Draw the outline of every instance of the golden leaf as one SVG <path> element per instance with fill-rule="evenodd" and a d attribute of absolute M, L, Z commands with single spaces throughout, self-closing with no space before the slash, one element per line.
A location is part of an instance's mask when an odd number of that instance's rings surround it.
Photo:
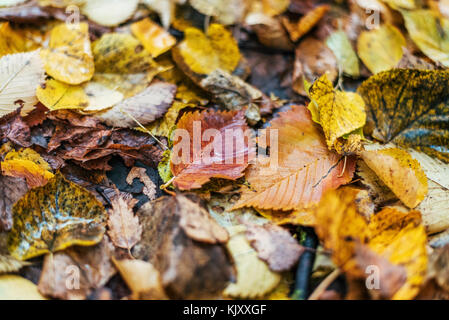
<path fill-rule="evenodd" d="M 302 17 L 295 23 L 290 22 L 287 18 L 283 18 L 283 23 L 287 30 L 289 34 L 292 41 L 296 41 L 311 30 L 323 17 L 330 9 L 330 5 L 322 5 L 316 7 L 310 11 Z"/>
<path fill-rule="evenodd" d="M 377 151 L 361 151 L 361 157 L 365 162 L 393 192 L 404 204 L 410 208 L 414 208 L 426 197 L 428 190 L 427 178 L 422 170 L 419 162 L 411 157 L 406 151 L 396 148 L 391 148 Z"/>
<path fill-rule="evenodd" d="M 29 187 L 31 188 L 41 186 L 46 184 L 48 180 L 54 176 L 49 165 L 37 152 L 32 149 L 27 148 L 17 151 L 13 150 L 7 153 L 4 160 L 1 163 L 1 168 L 3 175 L 15 177 L 25 178 Z"/>
<path fill-rule="evenodd" d="M 13 206 L 13 226 L 9 234 L 8 243 L 8 248 L 12 256 L 21 260 L 26 260 L 46 253 L 59 251 L 73 245 L 89 246 L 100 242 L 105 231 L 104 214 L 104 209 L 101 203 L 88 191 L 65 179 L 61 173 L 57 173 L 45 186 L 32 189 Z"/>
<path fill-rule="evenodd" d="M 131 30 L 136 38 L 141 42 L 146 50 L 154 57 L 156 57 L 166 52 L 172 48 L 176 43 L 176 39 L 172 36 L 164 29 L 154 22 L 148 18 L 146 18 L 131 24 Z"/>
<path fill-rule="evenodd" d="M 39 86 L 36 90 L 36 95 L 39 101 L 49 109 L 51 110 L 68 109 L 83 109 L 89 105 L 89 98 L 83 90 L 82 86 L 74 85 L 70 85 L 60 81 L 53 79 L 48 79 L 43 86 Z"/>
<path fill-rule="evenodd" d="M 37 44 L 33 41 L 25 37 L 24 37 L 22 33 L 11 28 L 8 22 L 0 23 L 0 57 L 5 55 L 10 54 L 25 52 L 37 49 Z"/>
<path fill-rule="evenodd" d="M 88 28 L 88 24 L 84 22 L 74 25 L 70 25 L 63 23 L 53 28 L 50 35 L 49 48 L 41 50 L 41 56 L 44 62 L 44 67 L 46 72 L 55 79 L 71 85 L 76 85 L 91 79 L 94 72 L 94 64 L 89 37 Z"/>
<path fill-rule="evenodd" d="M 22 277 L 15 275 L 0 275 L 0 300 L 47 300 L 38 291 L 37 286 L 32 282 Z"/>
<path fill-rule="evenodd" d="M 406 40 L 397 28 L 389 24 L 385 24 L 378 28 L 370 31 L 365 31 L 361 33 L 358 39 L 357 48 L 358 54 L 363 62 L 373 74 L 393 68 L 399 63 L 403 55 L 403 48 L 406 47 Z"/>
<path fill-rule="evenodd" d="M 185 38 L 180 44 L 173 49 L 173 57 L 176 62 L 183 70 L 187 69 L 191 72 L 202 75 L 206 75 L 217 69 L 222 69 L 230 73 L 232 73 L 240 61 L 241 57 L 237 43 L 230 32 L 224 26 L 217 24 L 211 24 L 205 35 L 201 30 L 194 28 L 187 28 L 185 31 Z"/>
<path fill-rule="evenodd" d="M 340 91 L 334 89 L 326 74 L 313 83 L 309 91 L 309 95 L 312 100 L 311 104 L 317 103 L 319 114 L 319 122 L 323 129 L 325 135 L 328 148 L 332 149 L 337 139 L 358 129 L 362 128 L 365 124 L 366 119 L 365 104 L 362 98 L 356 93 Z"/>

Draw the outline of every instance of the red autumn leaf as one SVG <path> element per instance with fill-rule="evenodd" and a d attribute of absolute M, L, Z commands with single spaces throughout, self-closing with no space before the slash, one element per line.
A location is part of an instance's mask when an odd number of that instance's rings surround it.
<path fill-rule="evenodd" d="M 178 121 L 170 167 L 174 177 L 173 183 L 178 189 L 185 190 L 199 188 L 212 178 L 221 178 L 234 180 L 242 176 L 245 169 L 248 165 L 248 159 L 250 147 L 250 141 L 245 136 L 249 129 L 245 122 L 243 112 L 232 111 L 226 112 L 211 111 L 198 112 L 186 114 Z M 231 138 L 234 133 L 235 139 Z"/>

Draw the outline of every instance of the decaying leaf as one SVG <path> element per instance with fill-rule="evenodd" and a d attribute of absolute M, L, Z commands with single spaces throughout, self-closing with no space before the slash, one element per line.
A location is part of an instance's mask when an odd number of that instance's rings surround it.
<path fill-rule="evenodd" d="M 133 128 L 139 125 L 146 125 L 159 118 L 166 112 L 173 102 L 176 90 L 176 86 L 168 83 L 161 82 L 157 82 L 146 88 L 146 89 L 134 96 L 124 100 L 105 112 L 96 115 L 97 118 L 108 125 L 116 127 L 126 127 Z"/>
<path fill-rule="evenodd" d="M 255 224 L 245 223 L 246 229 L 246 236 L 251 245 L 257 252 L 259 258 L 267 262 L 271 270 L 277 272 L 287 271 L 295 265 L 301 255 L 304 251 L 304 248 L 298 244 L 297 240 L 293 238 L 289 232 L 281 227 L 271 224 L 267 224 L 260 226 Z"/>
<path fill-rule="evenodd" d="M 326 74 L 314 82 L 309 91 L 309 95 L 312 101 L 310 104 L 315 104 L 318 108 L 318 114 L 316 115 L 312 112 L 313 119 L 319 119 L 318 122 L 322 127 L 326 138 L 326 142 L 329 148 L 332 149 L 337 139 L 349 134 L 363 127 L 366 121 L 365 104 L 362 98 L 356 93 L 340 91 L 334 89 Z"/>
<path fill-rule="evenodd" d="M 126 182 L 131 185 L 132 184 L 134 179 L 137 178 L 141 181 L 144 185 L 142 192 L 143 194 L 147 196 L 149 200 L 154 200 L 156 197 L 157 187 L 147 174 L 145 168 L 139 167 L 132 167 L 126 178 Z"/>
<path fill-rule="evenodd" d="M 0 80 L 0 117 L 12 112 L 22 105 L 22 114 L 26 114 L 33 109 L 33 107 L 37 102 L 35 91 L 44 77 L 44 71 L 42 63 L 39 57 L 39 51 L 34 51 L 27 53 L 20 53 L 3 56 L 0 60 L 0 69 L 1 73 Z"/>
<path fill-rule="evenodd" d="M 265 146 L 270 146 L 270 153 L 274 158 L 269 157 L 258 159 L 255 165 L 251 165 L 247 171 L 246 178 L 251 187 L 243 190 L 242 196 L 235 208 L 251 206 L 261 209 L 288 210 L 311 207 L 318 203 L 325 190 L 334 189 L 343 184 L 347 183 L 351 180 L 355 167 L 354 161 L 350 156 L 346 161 L 346 167 L 344 168 L 344 159 L 337 154 L 328 150 L 324 137 L 317 126 L 312 121 L 310 112 L 303 106 L 293 106 L 291 110 L 280 113 L 280 117 L 272 120 L 265 139 L 259 138 L 259 144 L 265 140 Z M 271 145 L 272 141 L 276 141 L 276 137 L 278 137 L 277 145 Z"/>
<path fill-rule="evenodd" d="M 13 204 L 21 198 L 28 190 L 28 186 L 25 179 L 21 178 L 17 178 L 0 175 L 0 230 L 10 230 L 12 226 L 12 208 Z"/>
<path fill-rule="evenodd" d="M 227 296 L 241 298 L 252 298 L 261 297 L 273 290 L 279 283 L 281 279 L 280 274 L 274 272 L 269 269 L 266 263 L 261 260 L 257 257 L 257 253 L 250 245 L 245 236 L 246 227 L 242 226 L 236 226 L 234 227 L 229 227 L 228 231 L 231 237 L 227 244 L 227 247 L 236 265 L 237 273 L 237 282 L 229 284 L 223 293 Z"/>
<path fill-rule="evenodd" d="M 91 20 L 101 25 L 106 26 L 115 26 L 120 24 L 131 18 L 131 17 L 136 9 L 139 2 L 139 0 L 129 0 L 125 1 L 117 0 L 88 0 L 82 7 L 82 13 L 88 17 Z"/>
<path fill-rule="evenodd" d="M 39 292 L 50 297 L 62 299 L 75 299 L 73 300 L 85 299 L 94 289 L 102 287 L 116 272 L 111 260 L 114 250 L 113 246 L 105 236 L 100 243 L 94 246 L 88 247 L 75 246 L 51 255 L 51 254 L 46 255 L 38 286 Z M 78 276 L 76 285 L 66 285 L 71 282 L 67 275 Z"/>
<path fill-rule="evenodd" d="M 185 114 L 177 123 L 177 134 L 174 139 L 174 145 L 171 160 L 171 170 L 174 176 L 173 184 L 179 189 L 184 190 L 199 188 L 212 178 L 221 178 L 233 180 L 243 176 L 243 172 L 248 165 L 248 158 L 251 152 L 251 138 L 248 134 L 249 129 L 246 124 L 242 112 L 233 111 L 225 112 L 205 111 Z M 234 137 L 237 143 L 233 144 Z"/>
<path fill-rule="evenodd" d="M 94 62 L 88 32 L 88 24 L 83 22 L 78 24 L 71 25 L 63 23 L 53 28 L 50 37 L 49 48 L 41 50 L 41 56 L 44 62 L 45 72 L 57 80 L 61 81 L 68 84 L 75 85 L 90 80 L 94 72 Z"/>
<path fill-rule="evenodd" d="M 178 200 L 183 197 L 179 195 L 175 197 L 166 196 L 145 204 L 139 209 L 138 214 L 143 229 L 142 240 L 133 248 L 132 253 L 135 258 L 150 262 L 161 274 L 163 287 L 168 297 L 177 299 L 210 298 L 219 296 L 233 275 L 232 266 L 226 254 L 224 246 L 218 243 L 199 242 L 190 238 L 180 224 L 181 215 L 188 214 Z M 191 201 L 184 198 L 180 201 Z M 192 203 L 189 210 L 196 204 Z M 194 210 L 202 210 L 198 207 Z M 207 230 L 211 230 L 208 226 Z"/>
<path fill-rule="evenodd" d="M 50 252 L 62 250 L 72 245 L 82 245 L 87 246 L 95 244 L 101 241 L 105 230 L 104 223 L 104 209 L 101 203 L 94 196 L 84 189 L 65 179 L 61 173 L 57 173 L 45 186 L 32 189 L 13 206 L 13 226 L 9 234 L 8 247 L 12 256 L 21 260 L 26 260 Z"/>
<path fill-rule="evenodd" d="M 142 227 L 139 223 L 138 217 L 134 215 L 133 208 L 138 201 L 130 196 L 124 196 L 119 193 L 111 200 L 112 209 L 109 210 L 108 227 L 109 228 L 108 233 L 114 245 L 118 247 L 130 250 L 140 239 L 142 232 Z"/>
<path fill-rule="evenodd" d="M 49 179 L 50 179 L 54 176 L 49 165 L 37 152 L 32 149 L 27 148 L 18 151 L 12 150 L 5 155 L 4 160 L 0 163 L 2 174 L 8 176 L 19 178 L 25 178 L 29 187 L 32 188 L 45 185 Z"/>
<path fill-rule="evenodd" d="M 385 24 L 377 29 L 362 32 L 359 37 L 357 47 L 358 53 L 362 61 L 373 74 L 388 70 L 396 66 L 403 56 L 403 49 L 406 45 L 406 40 L 397 28 L 389 24 Z"/>
<path fill-rule="evenodd" d="M 163 289 L 161 277 L 159 271 L 155 269 L 151 263 L 140 260 L 114 260 L 114 264 L 119 271 L 122 277 L 132 292 L 132 299 L 156 300 L 167 299 L 167 297 Z"/>
<path fill-rule="evenodd" d="M 372 169 L 379 177 L 404 204 L 410 208 L 414 208 L 426 197 L 428 190 L 427 178 L 418 161 L 412 158 L 406 151 L 396 148 L 391 148 L 378 151 L 362 151 L 361 156 L 370 169 Z"/>
<path fill-rule="evenodd" d="M 131 26 L 131 30 L 136 38 L 140 40 L 146 50 L 154 57 L 156 57 L 164 53 L 172 48 L 176 43 L 176 39 L 172 36 L 164 29 L 154 22 L 147 18 L 134 23 Z"/>

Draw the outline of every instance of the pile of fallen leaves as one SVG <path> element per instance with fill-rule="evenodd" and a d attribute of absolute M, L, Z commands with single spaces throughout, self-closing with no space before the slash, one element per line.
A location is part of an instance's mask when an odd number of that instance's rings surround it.
<path fill-rule="evenodd" d="M 0 2 L 0 299 L 293 299 L 420 299 L 449 298 L 449 0 L 9 0 Z M 232 128 L 231 145 L 224 138 Z M 301 278 L 309 279 L 304 286 L 294 281 Z M 318 246 L 307 244 L 317 236 Z"/>

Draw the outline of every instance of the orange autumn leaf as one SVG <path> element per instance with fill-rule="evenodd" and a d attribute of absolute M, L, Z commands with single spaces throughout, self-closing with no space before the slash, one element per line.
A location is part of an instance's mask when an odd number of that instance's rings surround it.
<path fill-rule="evenodd" d="M 169 50 L 176 44 L 176 40 L 170 33 L 148 18 L 145 18 L 131 25 L 131 30 L 134 35 L 143 45 L 146 50 L 154 57 L 156 57 Z"/>
<path fill-rule="evenodd" d="M 295 23 L 291 22 L 285 16 L 282 21 L 284 25 L 287 30 L 292 41 L 296 41 L 311 30 L 323 17 L 330 9 L 330 5 L 321 5 L 312 10 L 305 15 Z"/>
<path fill-rule="evenodd" d="M 4 161 L 1 162 L 1 170 L 3 175 L 21 178 L 25 178 L 28 185 L 31 188 L 42 186 L 46 184 L 48 180 L 54 176 L 48 163 L 36 152 L 32 149 L 27 148 L 19 151 L 12 150 L 6 154 Z"/>
<path fill-rule="evenodd" d="M 319 202 L 323 193 L 329 189 L 333 189 L 351 181 L 355 167 L 355 163 L 352 157 L 345 158 L 328 150 L 323 133 L 320 129 L 312 120 L 309 110 L 303 106 L 293 106 L 291 110 L 281 113 L 279 118 L 271 121 L 271 125 L 267 131 L 267 136 L 271 135 L 266 144 L 270 147 L 270 161 L 258 161 L 247 170 L 246 178 L 251 187 L 243 189 L 242 197 L 234 209 L 251 206 L 261 209 L 288 210 L 312 207 Z M 271 134 L 277 134 L 277 154 L 275 145 L 270 145 L 272 139 Z M 278 162 L 273 166 L 273 160 Z M 259 146 L 261 141 L 259 137 Z"/>
<path fill-rule="evenodd" d="M 174 176 L 173 184 L 179 189 L 184 190 L 199 188 L 212 178 L 221 178 L 233 180 L 243 176 L 243 172 L 248 165 L 248 159 L 250 147 L 250 138 L 245 137 L 249 130 L 246 124 L 243 112 L 234 111 L 224 112 L 209 110 L 211 111 L 198 112 L 185 114 L 178 122 L 174 140 L 175 141 L 171 158 L 170 168 Z M 235 144 L 232 138 L 232 134 L 235 134 Z"/>
<path fill-rule="evenodd" d="M 377 175 L 406 206 L 410 208 L 414 208 L 426 197 L 428 190 L 427 178 L 425 174 L 422 170 L 419 162 L 411 157 L 406 151 L 396 148 L 390 148 L 376 151 L 364 150 L 360 155 L 370 169 L 372 169 Z"/>

